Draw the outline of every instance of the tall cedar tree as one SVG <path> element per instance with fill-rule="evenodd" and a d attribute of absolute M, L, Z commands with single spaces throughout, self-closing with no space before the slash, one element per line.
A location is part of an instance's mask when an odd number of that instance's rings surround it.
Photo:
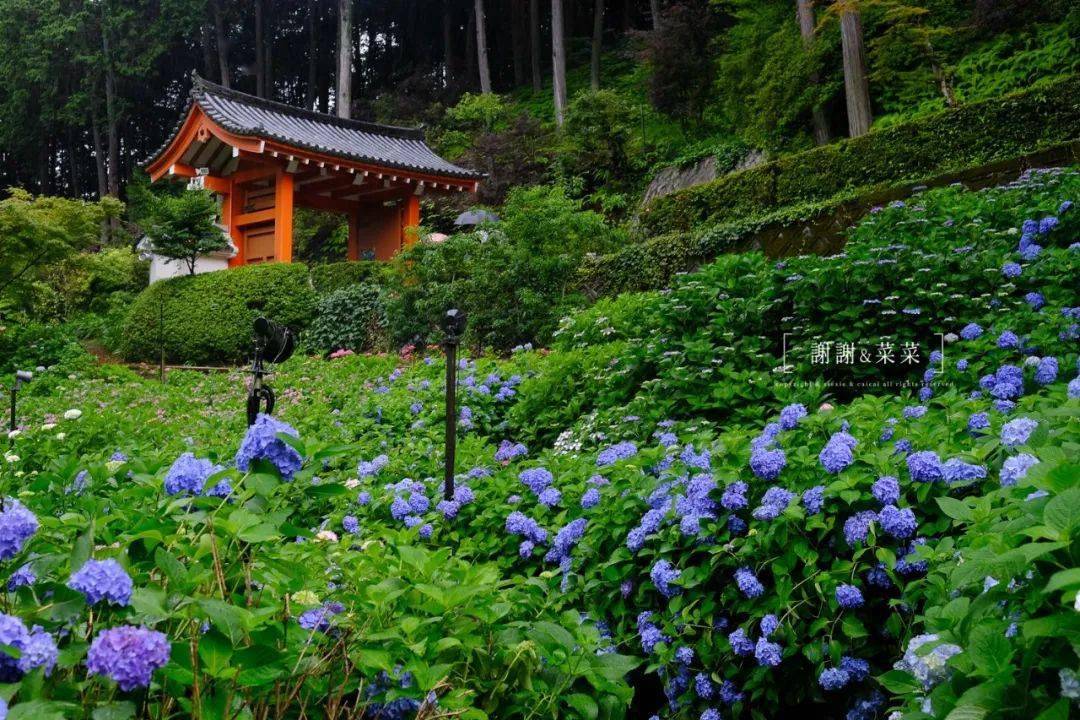
<path fill-rule="evenodd" d="M 710 47 L 716 20 L 706 0 L 684 0 L 665 9 L 660 27 L 647 36 L 646 58 L 651 68 L 649 91 L 653 106 L 658 110 L 687 123 L 693 120 L 701 120 L 712 88 L 715 71 Z"/>

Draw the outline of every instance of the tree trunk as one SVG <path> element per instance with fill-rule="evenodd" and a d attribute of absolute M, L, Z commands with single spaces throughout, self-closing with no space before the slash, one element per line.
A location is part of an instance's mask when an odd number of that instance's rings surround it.
<path fill-rule="evenodd" d="M 466 62 L 465 74 L 468 79 L 468 86 L 472 88 L 477 69 L 477 59 L 476 40 L 477 40 L 475 7 L 470 4 L 468 12 L 468 19 L 465 38 L 466 38 L 465 54 Z"/>
<path fill-rule="evenodd" d="M 488 93 L 492 92 L 490 71 L 488 59 L 488 48 L 486 34 L 486 23 L 483 0 L 475 0 L 475 5 L 477 56 L 480 87 L 482 93 Z"/>
<path fill-rule="evenodd" d="M 222 0 L 213 0 L 213 8 L 217 50 L 220 78 L 220 82 L 225 88 L 230 88 L 230 72 L 228 39 L 223 15 Z"/>
<path fill-rule="evenodd" d="M 567 102 L 565 46 L 563 9 L 563 0 L 552 0 L 552 17 L 551 21 L 552 43 L 552 64 L 555 117 L 557 125 L 562 126 L 564 119 Z"/>
<path fill-rule="evenodd" d="M 256 90 L 255 94 L 259 97 L 265 97 L 265 71 L 264 42 L 264 11 L 263 0 L 255 0 L 254 5 L 255 23 L 255 48 L 254 67 L 256 82 Z"/>
<path fill-rule="evenodd" d="M 264 97 L 274 100 L 273 64 L 272 60 L 274 39 L 274 3 L 270 0 L 268 6 L 264 7 L 263 36 L 263 73 Z"/>
<path fill-rule="evenodd" d="M 107 177 L 108 183 L 108 194 L 119 197 L 119 122 L 116 105 L 115 74 L 112 62 L 108 32 L 105 21 L 103 16 L 101 29 L 103 58 L 105 66 L 105 84 L 106 116 L 108 151 Z"/>
<path fill-rule="evenodd" d="M 338 0 L 338 48 L 336 113 L 338 117 L 349 118 L 351 114 L 352 56 L 352 0 Z"/>
<path fill-rule="evenodd" d="M 456 79 L 457 71 L 454 48 L 454 34 L 455 30 L 452 4 L 452 0 L 443 0 L 442 10 L 443 14 L 442 20 L 444 63 L 444 86 L 451 86 Z"/>
<path fill-rule="evenodd" d="M 200 27 L 200 43 L 202 54 L 202 73 L 207 78 L 213 77 L 213 68 L 214 62 L 213 58 L 212 37 L 212 32 L 209 22 L 203 22 Z"/>
<path fill-rule="evenodd" d="M 306 28 L 308 37 L 307 78 L 305 87 L 304 106 L 308 109 L 313 109 L 317 98 L 318 89 L 319 44 L 318 39 L 319 0 L 308 0 L 308 14 L 306 20 Z"/>
<path fill-rule="evenodd" d="M 660 0 L 650 0 L 650 11 L 653 30 L 657 32 L 660 28 L 661 15 Z"/>
<path fill-rule="evenodd" d="M 515 86 L 522 86 L 527 82 L 526 75 L 526 55 L 527 49 L 524 36 L 524 21 L 522 9 L 523 0 L 511 0 L 511 35 L 514 79 Z"/>
<path fill-rule="evenodd" d="M 90 104 L 91 114 L 90 120 L 92 141 L 94 152 L 99 200 L 108 194 L 108 184 L 104 145 L 101 133 L 97 102 L 95 98 Z M 96 96 L 97 89 L 93 92 Z"/>
<path fill-rule="evenodd" d="M 797 13 L 801 36 L 805 47 L 809 49 L 814 42 L 816 25 L 813 6 L 813 0 L 797 0 Z M 829 143 L 829 131 L 828 122 L 823 110 L 819 105 L 815 105 L 812 109 L 813 133 L 816 145 L 823 145 Z M 817 73 L 812 73 L 809 78 L 809 82 L 815 86 L 819 84 L 819 78 Z"/>
<path fill-rule="evenodd" d="M 869 88 L 861 19 L 857 10 L 847 10 L 841 14 L 841 31 L 845 92 L 850 137 L 857 137 L 868 132 L 872 122 Z"/>
<path fill-rule="evenodd" d="M 596 92 L 600 87 L 600 65 L 603 36 L 604 18 L 604 0 L 595 0 L 593 24 L 591 61 L 591 89 Z"/>
<path fill-rule="evenodd" d="M 530 47 L 532 82 L 534 91 L 539 92 L 542 88 L 541 47 L 540 19 L 539 0 L 529 0 L 530 4 Z"/>

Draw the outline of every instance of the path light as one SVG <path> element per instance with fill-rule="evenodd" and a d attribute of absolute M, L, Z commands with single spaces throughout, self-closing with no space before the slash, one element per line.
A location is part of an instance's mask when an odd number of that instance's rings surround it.
<path fill-rule="evenodd" d="M 21 370 L 16 372 L 15 379 L 10 392 L 10 409 L 9 432 L 9 444 L 14 444 L 14 433 L 17 428 L 16 416 L 17 398 L 18 389 L 24 383 L 28 382 L 32 379 L 33 375 L 30 371 Z"/>
<path fill-rule="evenodd" d="M 249 427 L 254 424 L 260 412 L 271 415 L 276 401 L 272 389 L 264 384 L 264 378 L 267 373 L 265 363 L 278 363 L 286 361 L 292 355 L 295 348 L 295 336 L 289 328 L 264 317 L 259 317 L 254 322 L 254 339 L 255 353 L 251 371 L 252 381 L 247 400 L 247 422 Z"/>
<path fill-rule="evenodd" d="M 457 415 L 456 404 L 456 390 L 457 348 L 466 329 L 466 316 L 463 311 L 456 309 L 449 309 L 442 319 L 442 328 L 445 334 L 444 344 L 446 356 L 446 404 L 444 498 L 452 501 L 454 493 L 454 472 L 455 464 Z"/>

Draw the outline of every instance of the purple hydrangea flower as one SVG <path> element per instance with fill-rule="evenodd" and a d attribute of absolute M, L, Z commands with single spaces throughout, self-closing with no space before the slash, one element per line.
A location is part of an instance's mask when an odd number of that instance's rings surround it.
<path fill-rule="evenodd" d="M 108 677 L 115 681 L 124 692 L 149 686 L 153 672 L 167 664 L 171 648 L 167 637 L 162 633 L 145 628 L 130 626 L 119 626 L 102 631 L 94 639 L 89 649 L 86 662 L 89 673 Z"/>
<path fill-rule="evenodd" d="M 1057 358 L 1052 356 L 1047 356 L 1040 359 L 1035 372 L 1034 378 L 1037 384 L 1044 386 L 1054 383 L 1057 379 L 1059 370 L 1059 364 Z"/>
<path fill-rule="evenodd" d="M 902 416 L 906 419 L 915 419 L 923 417 L 926 413 L 928 409 L 924 406 L 919 405 L 915 406 L 909 406 L 902 409 Z"/>
<path fill-rule="evenodd" d="M 848 545 L 853 546 L 860 542 L 864 542 L 868 537 L 872 523 L 877 519 L 877 514 L 872 511 L 861 511 L 850 517 L 844 524 L 843 532 Z"/>
<path fill-rule="evenodd" d="M 526 469 L 519 474 L 519 478 L 534 494 L 539 495 L 553 483 L 553 476 L 546 468 L 540 467 Z"/>
<path fill-rule="evenodd" d="M 561 492 L 555 488 L 551 487 L 548 487 L 538 494 L 538 503 L 547 507 L 553 507 L 558 505 L 562 499 Z"/>
<path fill-rule="evenodd" d="M 961 339 L 962 338 L 970 341 L 979 338 L 983 332 L 983 328 L 975 323 L 970 323 L 963 328 L 960 332 Z"/>
<path fill-rule="evenodd" d="M 133 589 L 133 583 L 130 577 L 116 560 L 110 558 L 103 560 L 88 559 L 79 570 L 72 574 L 68 582 L 68 586 L 84 594 L 88 604 L 93 605 L 104 600 L 114 605 L 125 606 L 129 604 Z"/>
<path fill-rule="evenodd" d="M 0 513 L 0 560 L 7 560 L 13 557 L 21 551 L 26 543 L 37 531 L 39 524 L 34 514 L 24 506 L 19 501 L 9 497 L 4 500 L 3 509 Z"/>
<path fill-rule="evenodd" d="M 999 336 L 997 340 L 997 347 L 1003 349 L 1014 349 L 1020 347 L 1020 339 L 1015 333 L 1009 330 L 1004 330 Z"/>
<path fill-rule="evenodd" d="M 18 662 L 19 669 L 24 673 L 29 673 L 32 669 L 40 667 L 44 669 L 44 673 L 47 678 L 57 664 L 59 652 L 54 638 L 40 626 L 35 625 L 31 630 L 26 645 L 21 649 L 21 656 Z"/>
<path fill-rule="evenodd" d="M 210 460 L 196 458 L 192 452 L 185 452 L 176 459 L 167 472 L 164 481 L 164 487 L 167 494 L 172 495 L 181 494 L 200 495 L 209 476 L 221 470 L 221 466 L 215 466 Z"/>
<path fill-rule="evenodd" d="M 706 673 L 697 673 L 694 679 L 694 684 L 695 694 L 700 698 L 706 700 L 713 699 L 716 693 L 716 689 L 715 685 Z"/>
<path fill-rule="evenodd" d="M 514 443 L 508 440 L 503 440 L 501 443 L 494 456 L 495 461 L 502 463 L 507 463 L 517 458 L 528 454 L 527 447 L 521 443 Z"/>
<path fill-rule="evenodd" d="M 735 511 L 745 508 L 748 504 L 746 494 L 748 487 L 746 483 L 741 481 L 736 481 L 726 487 L 720 501 L 721 506 L 728 510 Z"/>
<path fill-rule="evenodd" d="M 734 683 L 730 680 L 726 680 L 721 683 L 720 692 L 720 700 L 727 705 L 732 705 L 740 702 L 744 699 L 744 695 Z"/>
<path fill-rule="evenodd" d="M 851 679 L 857 682 L 861 682 L 869 678 L 870 674 L 870 668 L 869 663 L 865 660 L 851 656 L 845 656 L 841 657 L 840 669 L 846 672 L 850 675 Z"/>
<path fill-rule="evenodd" d="M 766 491 L 761 500 L 761 505 L 754 510 L 752 514 L 756 519 L 763 520 L 770 520 L 775 518 L 781 514 L 788 506 L 794 497 L 792 493 L 781 487 L 777 486 L 773 486 Z"/>
<path fill-rule="evenodd" d="M 578 518 L 563 526 L 556 534 L 553 540 L 552 546 L 545 557 L 547 562 L 561 562 L 570 556 L 570 552 L 582 537 L 587 526 L 587 521 L 582 518 Z"/>
<path fill-rule="evenodd" d="M 505 527 L 506 531 L 512 534 L 523 536 L 537 545 L 545 542 L 547 538 L 547 531 L 540 527 L 536 521 L 517 511 L 514 511 L 507 516 Z"/>
<path fill-rule="evenodd" d="M 1024 300 L 1035 310 L 1040 310 L 1045 304 L 1045 299 L 1042 293 L 1032 291 L 1024 295 Z"/>
<path fill-rule="evenodd" d="M 767 637 L 772 635 L 779 627 L 780 622 L 776 615 L 771 613 L 764 616 L 760 622 L 760 629 L 763 636 Z"/>
<path fill-rule="evenodd" d="M 1007 278 L 1014 278 L 1019 277 L 1022 273 L 1022 267 L 1018 264 L 1014 262 L 1007 262 L 1001 269 L 1002 274 Z"/>
<path fill-rule="evenodd" d="M 38 580 L 31 565 L 27 563 L 18 568 L 9 578 L 7 585 L 8 590 L 13 592 L 19 588 L 33 585 Z"/>
<path fill-rule="evenodd" d="M 986 429 L 990 427 L 990 422 L 988 413 L 984 412 L 978 412 L 971 415 L 968 421 L 967 426 L 969 430 L 974 433 L 980 430 Z"/>
<path fill-rule="evenodd" d="M 360 461 L 358 464 L 357 473 L 360 478 L 371 477 L 376 475 L 389 464 L 389 460 L 388 456 L 384 454 L 380 454 L 370 461 Z"/>
<path fill-rule="evenodd" d="M 587 490 L 583 495 L 580 501 L 580 504 L 583 509 L 591 509 L 600 503 L 601 497 L 599 489 L 592 487 Z"/>
<path fill-rule="evenodd" d="M 298 624 L 307 631 L 327 633 L 333 628 L 334 616 L 343 613 L 346 607 L 338 602 L 328 601 L 317 607 L 303 612 L 297 619 Z"/>
<path fill-rule="evenodd" d="M 942 465 L 942 474 L 945 481 L 951 483 L 965 482 L 983 479 L 988 475 L 985 466 L 966 463 L 956 458 L 951 458 Z"/>
<path fill-rule="evenodd" d="M 345 531 L 354 534 L 359 532 L 359 521 L 357 517 L 352 515 L 347 515 L 342 520 L 342 526 Z"/>
<path fill-rule="evenodd" d="M 240 471 L 248 471 L 253 462 L 260 459 L 268 461 L 275 466 L 283 479 L 290 480 L 301 467 L 302 459 L 297 450 L 279 438 L 279 434 L 298 437 L 297 431 L 289 425 L 266 414 L 259 414 L 255 422 L 248 430 L 235 458 L 236 466 Z"/>

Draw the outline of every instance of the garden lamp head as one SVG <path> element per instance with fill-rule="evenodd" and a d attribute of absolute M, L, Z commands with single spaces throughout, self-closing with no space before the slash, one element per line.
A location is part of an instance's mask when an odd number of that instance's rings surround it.
<path fill-rule="evenodd" d="M 293 353 L 295 348 L 295 336 L 289 328 L 265 317 L 258 317 L 254 322 L 255 341 L 261 350 L 264 361 L 275 363 L 285 362 Z"/>
<path fill-rule="evenodd" d="M 455 308 L 447 311 L 442 320 L 442 328 L 446 336 L 447 343 L 455 343 L 459 342 L 465 331 L 466 325 L 466 316 L 464 312 Z"/>
<path fill-rule="evenodd" d="M 16 384 L 26 383 L 32 380 L 33 374 L 32 372 L 23 370 L 16 371 Z"/>

